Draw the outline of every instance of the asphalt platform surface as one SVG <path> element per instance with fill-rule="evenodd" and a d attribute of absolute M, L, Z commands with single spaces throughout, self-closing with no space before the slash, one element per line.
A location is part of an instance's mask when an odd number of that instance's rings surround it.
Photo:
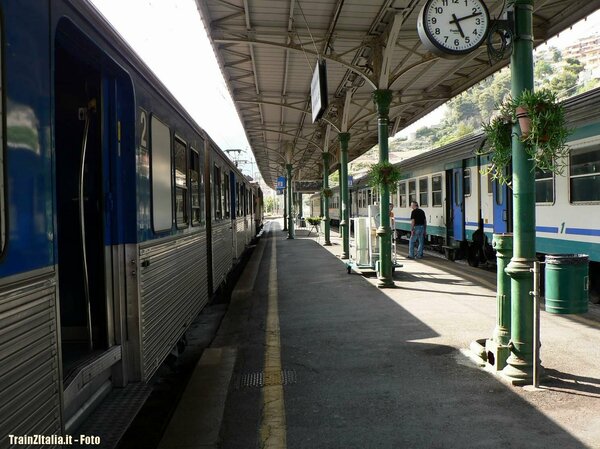
<path fill-rule="evenodd" d="M 348 273 L 339 256 L 342 247 L 335 231 L 330 248 L 305 229 L 297 230 L 295 240 L 287 240 L 280 221 L 270 221 L 232 296 L 227 312 L 211 348 L 229 354 L 220 370 L 225 370 L 228 387 L 223 385 L 223 374 L 215 375 L 214 389 L 204 375 L 205 390 L 217 397 L 196 401 L 198 410 L 185 410 L 197 421 L 203 413 L 214 423 L 210 440 L 182 443 L 164 440 L 160 447 L 245 449 L 254 448 L 408 448 L 559 448 L 563 449 L 600 448 L 600 307 L 591 305 L 588 314 L 573 316 L 541 315 L 541 357 L 547 376 L 538 392 L 514 386 L 475 363 L 469 352 L 470 342 L 491 336 L 496 321 L 495 273 L 447 261 L 427 253 L 422 260 L 406 260 L 406 246 L 399 247 L 399 261 L 404 265 L 394 273 L 395 289 L 377 289 L 375 277 Z M 265 353 L 279 353 L 281 367 L 279 412 L 266 412 L 268 400 Z M 265 432 L 265 420 L 275 421 L 282 436 L 277 444 Z M 272 328 L 273 305 L 276 300 L 277 329 Z"/>

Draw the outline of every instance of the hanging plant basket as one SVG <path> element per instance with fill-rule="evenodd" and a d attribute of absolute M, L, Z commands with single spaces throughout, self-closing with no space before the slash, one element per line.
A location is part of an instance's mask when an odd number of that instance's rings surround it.
<path fill-rule="evenodd" d="M 309 217 L 305 220 L 312 226 L 317 226 L 320 224 L 321 220 L 321 218 L 319 217 Z"/>
<path fill-rule="evenodd" d="M 386 187 L 390 189 L 394 189 L 401 178 L 400 170 L 395 166 L 388 162 L 376 163 L 371 167 L 367 175 L 368 177 L 368 184 L 372 187 L 377 187 L 381 188 Z"/>
<path fill-rule="evenodd" d="M 527 109 L 522 106 L 518 106 L 516 109 L 516 115 L 521 131 L 521 136 L 528 136 L 531 130 L 531 119 L 529 116 Z"/>
<path fill-rule="evenodd" d="M 489 122 L 482 125 L 488 141 L 488 148 L 479 154 L 489 154 L 491 165 L 482 173 L 489 174 L 503 184 L 510 183 L 510 175 L 508 171 L 512 157 L 512 124 L 518 123 L 520 132 L 519 136 L 530 159 L 534 164 L 535 169 L 562 175 L 565 167 L 568 150 L 566 143 L 568 137 L 572 132 L 566 125 L 564 106 L 558 100 L 556 94 L 546 89 L 535 91 L 524 90 L 517 98 L 507 100 L 498 107 L 499 114 Z"/>
<path fill-rule="evenodd" d="M 332 190 L 329 188 L 323 188 L 321 191 L 321 195 L 325 198 L 330 198 L 333 194 Z"/>

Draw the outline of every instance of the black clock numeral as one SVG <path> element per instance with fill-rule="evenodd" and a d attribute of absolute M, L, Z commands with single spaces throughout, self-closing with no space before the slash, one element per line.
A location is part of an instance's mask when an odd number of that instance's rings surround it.
<path fill-rule="evenodd" d="M 468 6 L 468 1 L 470 0 L 464 0 L 465 6 Z"/>
<path fill-rule="evenodd" d="M 434 17 L 432 17 L 430 21 L 431 21 L 432 24 L 436 24 L 437 23 L 437 19 Z"/>
<path fill-rule="evenodd" d="M 443 0 L 442 3 L 443 6 L 448 6 L 448 0 Z"/>
<path fill-rule="evenodd" d="M 480 18 L 476 18 L 476 25 L 480 25 L 481 24 L 481 20 Z"/>
<path fill-rule="evenodd" d="M 443 8 L 441 7 L 436 7 L 435 9 L 435 13 L 438 14 L 442 14 L 443 12 Z"/>
<path fill-rule="evenodd" d="M 474 35 L 478 35 L 478 31 L 476 28 L 473 32 Z"/>
<path fill-rule="evenodd" d="M 447 43 L 449 38 L 449 36 L 444 36 L 444 43 Z"/>
<path fill-rule="evenodd" d="M 437 35 L 441 34 L 440 28 L 436 28 L 434 31 L 435 34 Z"/>
<path fill-rule="evenodd" d="M 468 36 L 466 36 L 465 39 L 464 38 L 466 44 L 469 44 L 470 42 L 470 37 Z"/>
<path fill-rule="evenodd" d="M 472 13 L 475 14 L 479 12 L 478 9 L 479 8 L 473 7 L 472 9 Z"/>
<path fill-rule="evenodd" d="M 456 39 L 454 40 L 454 44 L 457 48 L 458 47 L 460 43 L 458 39 Z"/>

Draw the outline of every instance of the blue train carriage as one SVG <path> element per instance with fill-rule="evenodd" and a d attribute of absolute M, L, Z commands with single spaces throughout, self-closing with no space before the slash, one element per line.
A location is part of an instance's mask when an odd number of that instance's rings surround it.
<path fill-rule="evenodd" d="M 148 380 L 178 343 L 190 323 L 220 285 L 256 229 L 256 191 L 190 117 L 136 55 L 87 1 L 49 1 L 0 1 L 2 21 L 2 111 L 3 127 L 0 213 L 0 447 L 7 447 L 6 434 L 48 434 L 73 431 L 96 404 L 114 388 Z"/>
<path fill-rule="evenodd" d="M 483 134 L 478 134 L 398 163 L 404 177 L 398 186 L 398 200 L 395 210 L 397 232 L 406 235 L 410 234 L 410 202 L 415 199 L 425 211 L 428 219 L 428 241 L 443 248 L 448 258 L 466 258 L 475 267 L 482 259 L 493 260 L 493 253 L 490 245 L 493 233 L 512 232 L 512 192 L 508 186 L 502 185 L 481 173 L 489 164 L 488 158 L 477 154 L 485 143 Z M 600 88 L 565 101 L 568 121 L 574 132 L 569 140 L 570 154 L 565 162 L 566 172 L 561 176 L 536 172 L 536 247 L 539 254 L 584 253 L 590 256 L 590 276 L 593 301 L 598 299 L 600 233 L 596 226 L 600 221 L 600 177 L 598 173 L 600 165 L 600 116 L 597 111 Z"/>

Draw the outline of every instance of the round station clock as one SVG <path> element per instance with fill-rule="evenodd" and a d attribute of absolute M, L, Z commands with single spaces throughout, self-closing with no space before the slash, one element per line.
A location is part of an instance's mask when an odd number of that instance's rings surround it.
<path fill-rule="evenodd" d="M 417 27 L 420 38 L 426 48 L 434 53 L 444 56 L 458 56 L 467 54 L 479 47 L 486 37 L 490 21 L 487 8 L 483 0 L 428 0 L 419 14 Z"/>

